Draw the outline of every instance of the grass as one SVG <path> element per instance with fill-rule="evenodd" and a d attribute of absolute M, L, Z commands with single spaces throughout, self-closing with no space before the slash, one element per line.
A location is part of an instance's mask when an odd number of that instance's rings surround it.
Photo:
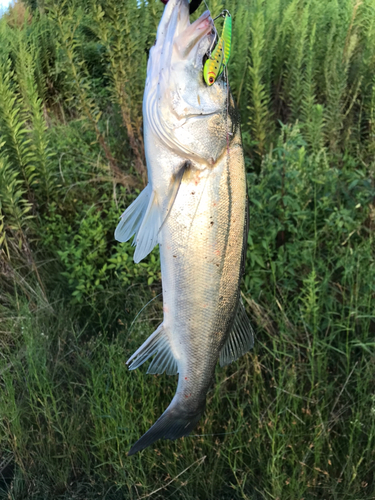
<path fill-rule="evenodd" d="M 148 50 L 152 45 L 162 9 L 161 1 L 51 2 L 24 2 L 0 23 L 0 500 L 181 498 L 186 499 L 375 499 L 375 255 L 374 118 L 375 102 L 374 1 L 268 0 L 208 2 L 215 15 L 225 6 L 233 16 L 233 49 L 228 74 L 241 114 L 251 213 L 246 270 L 242 285 L 243 299 L 257 334 L 254 349 L 234 364 L 215 371 L 215 383 L 208 393 L 206 412 L 193 435 L 174 442 L 161 441 L 130 459 L 126 452 L 163 412 L 174 395 L 177 377 L 146 375 L 146 367 L 129 373 L 124 362 L 163 320 L 158 249 L 139 266 L 132 262 L 132 245 L 115 243 L 113 233 L 120 214 L 145 185 L 141 106 Z"/>
<path fill-rule="evenodd" d="M 115 335 L 108 335 L 105 324 L 101 333 L 93 336 L 89 324 L 83 326 L 60 299 L 52 303 L 18 304 L 18 319 L 9 318 L 10 347 L 1 349 L 9 364 L 2 367 L 2 390 L 0 402 L 3 461 L 10 457 L 16 462 L 15 476 L 3 498 L 89 498 L 99 495 L 110 498 L 141 498 L 160 488 L 153 498 L 165 498 L 168 494 L 175 498 L 302 498 L 311 493 L 324 498 L 369 498 L 373 495 L 375 419 L 373 341 L 362 332 L 353 335 L 355 315 L 359 315 L 359 304 L 352 304 L 351 315 L 333 318 L 331 327 L 314 329 L 314 320 L 324 299 L 314 273 L 304 284 L 299 303 L 285 305 L 276 297 L 276 306 L 268 318 L 252 300 L 247 298 L 251 310 L 267 321 L 258 332 L 256 345 L 253 352 L 231 366 L 217 370 L 215 384 L 208 395 L 207 410 L 194 435 L 176 442 L 160 442 L 130 460 L 125 455 L 131 444 L 154 422 L 173 396 L 177 378 L 164 376 L 146 376 L 144 371 L 128 372 L 124 362 L 161 317 L 161 302 L 152 302 L 148 323 L 138 322 L 128 337 L 129 329 L 120 324 Z M 368 325 L 372 320 L 369 314 L 364 320 Z M 305 330 L 295 323 L 304 322 Z"/>

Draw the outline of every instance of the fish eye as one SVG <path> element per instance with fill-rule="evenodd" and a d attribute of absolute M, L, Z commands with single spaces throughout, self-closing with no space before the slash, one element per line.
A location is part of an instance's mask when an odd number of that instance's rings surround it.
<path fill-rule="evenodd" d="M 209 83 L 212 84 L 214 83 L 214 78 L 212 77 L 209 78 Z"/>

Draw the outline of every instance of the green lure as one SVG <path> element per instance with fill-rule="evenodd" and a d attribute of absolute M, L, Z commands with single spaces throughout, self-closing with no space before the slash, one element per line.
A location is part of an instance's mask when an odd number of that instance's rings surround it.
<path fill-rule="evenodd" d="M 230 56 L 231 48 L 232 20 L 230 13 L 225 9 L 218 17 L 225 17 L 222 34 L 215 48 L 205 63 L 203 73 L 205 82 L 209 86 L 211 86 L 222 72 L 227 65 Z"/>

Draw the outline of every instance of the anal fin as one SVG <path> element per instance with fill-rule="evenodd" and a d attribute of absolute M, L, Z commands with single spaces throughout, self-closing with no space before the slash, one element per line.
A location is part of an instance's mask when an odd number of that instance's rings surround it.
<path fill-rule="evenodd" d="M 220 353 L 219 361 L 221 366 L 224 366 L 233 362 L 250 350 L 254 344 L 254 333 L 249 319 L 247 315 L 243 304 L 240 299 L 238 306 L 233 326 L 231 331 Z"/>
<path fill-rule="evenodd" d="M 149 357 L 156 354 L 149 367 L 147 373 L 152 374 L 161 374 L 165 372 L 169 375 L 174 375 L 178 373 L 178 365 L 172 352 L 167 334 L 162 323 L 157 329 L 128 360 L 126 363 L 131 371 L 141 366 Z"/>

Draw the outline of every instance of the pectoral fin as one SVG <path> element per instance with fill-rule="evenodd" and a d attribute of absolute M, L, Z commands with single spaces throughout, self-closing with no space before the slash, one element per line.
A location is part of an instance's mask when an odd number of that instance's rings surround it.
<path fill-rule="evenodd" d="M 134 262 L 138 263 L 150 253 L 158 242 L 158 233 L 160 225 L 161 216 L 160 215 L 160 210 L 155 192 L 152 189 L 146 212 L 143 219 L 133 243 L 137 246 L 134 255 Z"/>
<path fill-rule="evenodd" d="M 132 236 L 138 232 L 149 204 L 151 192 L 151 186 L 147 185 L 146 187 L 134 201 L 125 211 L 121 216 L 121 220 L 118 225 L 115 231 L 115 238 L 117 241 L 124 242 L 128 241 Z"/>
<path fill-rule="evenodd" d="M 126 242 L 135 234 L 133 245 L 137 245 L 134 255 L 134 260 L 137 264 L 150 253 L 158 242 L 158 232 L 160 225 L 160 210 L 157 202 L 157 198 L 149 183 L 133 203 L 127 209 L 121 216 L 121 220 L 115 231 L 115 239 L 121 242 Z"/>
<path fill-rule="evenodd" d="M 176 198 L 185 172 L 190 168 L 191 163 L 186 160 L 172 177 L 166 198 L 165 204 L 166 208 L 162 211 L 155 192 L 149 183 L 137 198 L 127 209 L 121 216 L 121 220 L 115 231 L 115 239 L 121 242 L 126 242 L 135 234 L 133 245 L 137 245 L 134 255 L 134 262 L 138 263 L 150 253 L 158 242 L 158 235 L 169 216 L 173 207 Z"/>
<path fill-rule="evenodd" d="M 191 163 L 189 161 L 185 161 L 181 166 L 177 172 L 172 178 L 170 184 L 167 197 L 168 199 L 168 204 L 165 212 L 165 216 L 163 221 L 158 232 L 160 232 L 162 228 L 167 220 L 170 214 L 177 196 L 179 191 L 180 186 L 184 175 L 187 170 L 191 167 Z"/>
<path fill-rule="evenodd" d="M 240 299 L 236 315 L 232 329 L 220 353 L 219 361 L 221 366 L 224 366 L 233 362 L 250 350 L 254 344 L 254 333 L 248 317 L 247 316 L 244 306 Z"/>

